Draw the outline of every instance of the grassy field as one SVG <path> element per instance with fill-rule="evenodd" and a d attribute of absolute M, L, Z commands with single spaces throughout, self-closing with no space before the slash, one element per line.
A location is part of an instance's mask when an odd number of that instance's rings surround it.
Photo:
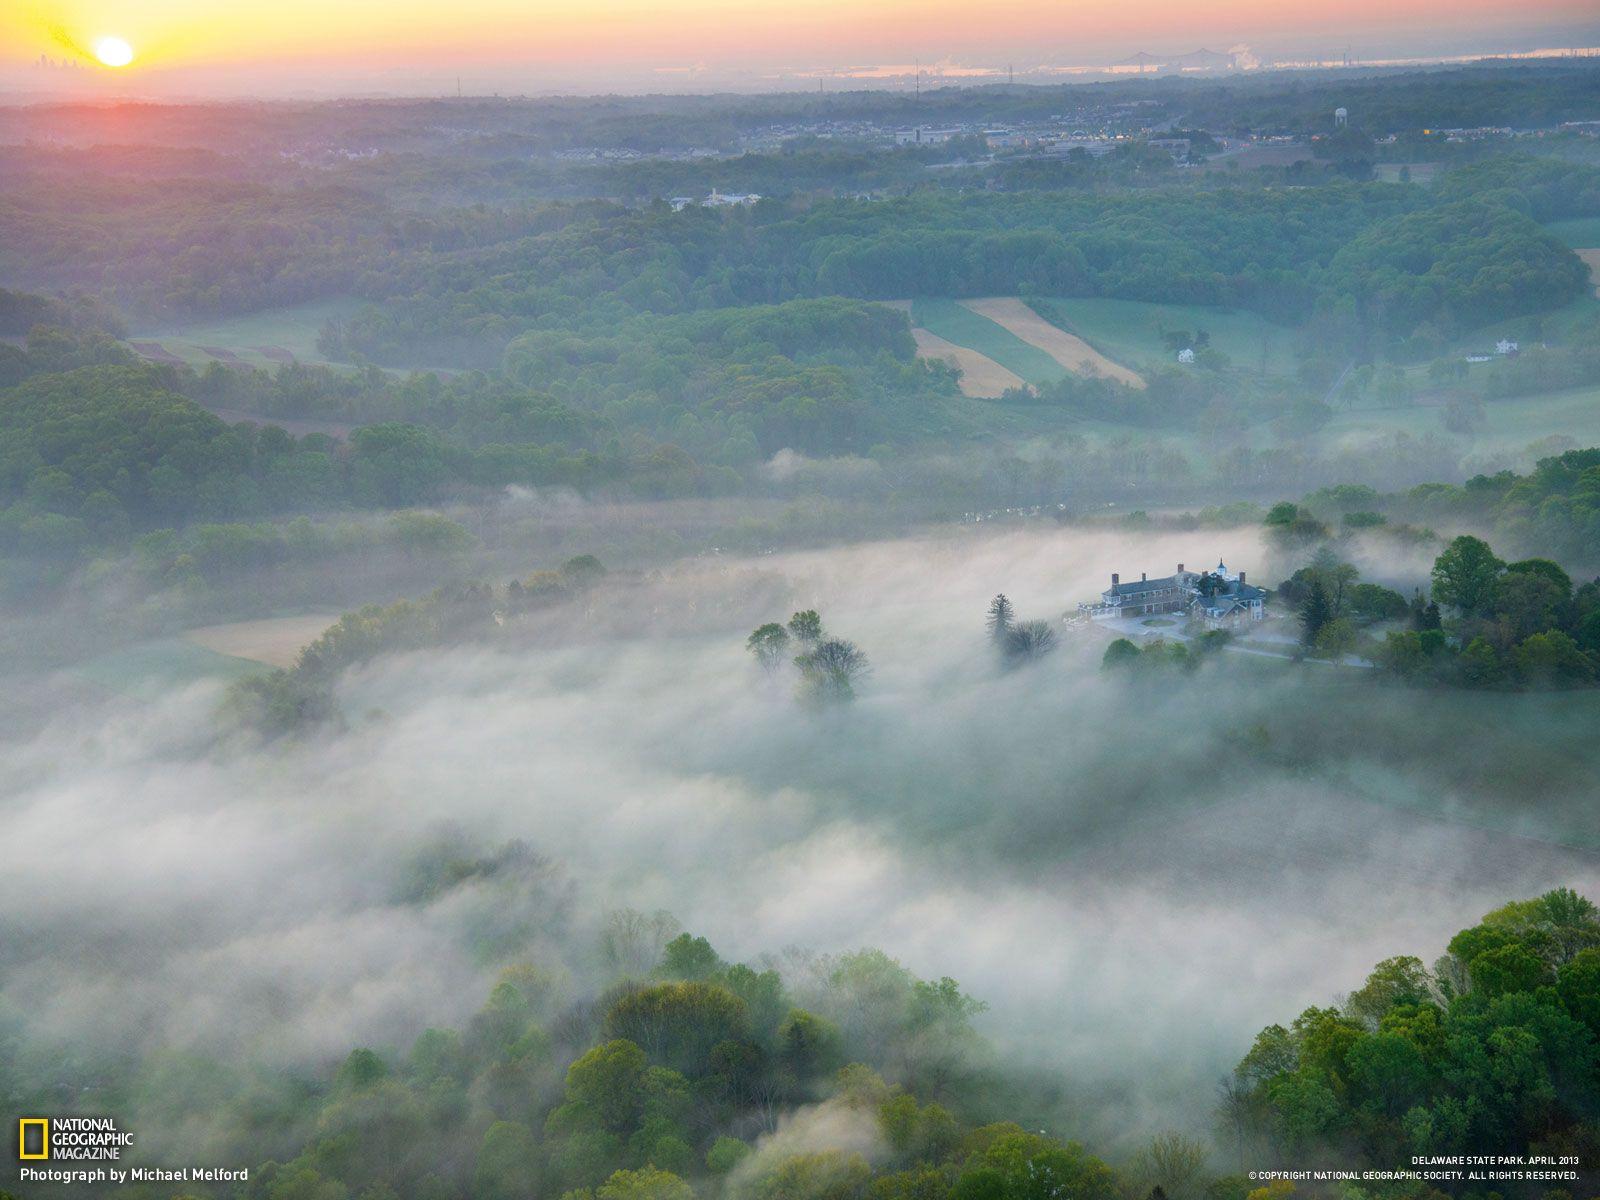
<path fill-rule="evenodd" d="M 1551 233 L 1573 248 L 1593 248 L 1600 247 L 1600 217 L 1595 218 L 1584 218 L 1555 222 L 1545 226 Z"/>
<path fill-rule="evenodd" d="M 1576 326 L 1591 324 L 1600 318 L 1600 300 L 1593 296 L 1583 296 L 1559 308 L 1531 317 L 1520 317 L 1481 327 L 1460 338 L 1440 353 L 1440 357 L 1491 352 L 1499 338 L 1506 337 L 1529 342 L 1545 340 L 1553 344 L 1567 341 Z"/>
<path fill-rule="evenodd" d="M 1431 184 L 1441 168 L 1441 164 L 1433 162 L 1403 163 L 1381 163 L 1374 166 L 1375 177 L 1382 182 L 1400 182 L 1402 171 L 1409 167 L 1409 181 L 1421 185 Z"/>
<path fill-rule="evenodd" d="M 1025 342 L 996 323 L 953 300 L 918 300 L 912 303 L 912 323 L 947 341 L 977 351 L 1028 382 L 1051 382 L 1065 377 L 1069 372 L 1050 354 Z"/>
<path fill-rule="evenodd" d="M 1472 447 L 1479 452 L 1518 451 L 1539 440 L 1552 435 L 1570 436 L 1582 446 L 1600 446 L 1600 387 L 1588 387 L 1528 397 L 1485 402 L 1486 428 L 1475 433 Z M 1337 411 L 1334 420 L 1318 435 L 1326 440 L 1349 436 L 1404 432 L 1413 436 L 1443 433 L 1441 408 L 1414 406 L 1390 410 Z"/>
<path fill-rule="evenodd" d="M 1212 345 L 1242 370 L 1264 369 L 1271 374 L 1290 374 L 1295 368 L 1293 352 L 1296 331 L 1275 324 L 1256 314 L 1208 307 L 1158 304 L 1123 299 L 1048 298 L 1045 305 L 1063 318 L 1067 329 L 1111 358 L 1140 370 L 1175 362 L 1175 357 L 1162 337 L 1162 330 L 1207 331 Z"/>
<path fill-rule="evenodd" d="M 286 361 L 285 354 L 301 362 L 325 362 L 316 345 L 320 329 L 328 320 L 350 315 L 361 306 L 356 300 L 333 300 L 276 309 L 240 317 L 187 325 L 173 325 L 134 334 L 129 340 L 135 343 L 156 343 L 171 354 L 199 368 L 211 362 L 228 361 L 227 354 L 255 367 L 272 367 Z M 224 356 L 209 353 L 207 348 L 226 352 Z"/>
<path fill-rule="evenodd" d="M 314 640 L 338 620 L 336 613 L 313 613 L 293 616 L 239 621 L 193 629 L 184 634 L 187 640 L 214 653 L 236 660 L 247 660 L 275 667 L 288 667 L 295 664 L 303 647 Z"/>
<path fill-rule="evenodd" d="M 103 654 L 79 664 L 71 673 L 91 684 L 105 690 L 144 699 L 153 699 L 168 691 L 204 680 L 228 681 L 269 670 L 264 664 L 216 652 L 180 637 L 150 640 Z"/>

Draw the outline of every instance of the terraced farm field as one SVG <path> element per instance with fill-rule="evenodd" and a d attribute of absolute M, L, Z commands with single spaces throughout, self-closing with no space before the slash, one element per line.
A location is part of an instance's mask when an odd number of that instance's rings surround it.
<path fill-rule="evenodd" d="M 912 332 L 919 357 L 946 361 L 961 371 L 959 384 L 963 394 L 977 398 L 991 398 L 999 396 L 1009 389 L 1024 386 L 1024 382 L 1019 376 L 982 354 L 944 339 L 923 328 L 913 328 Z"/>
<path fill-rule="evenodd" d="M 1138 388 L 1145 388 L 1145 382 L 1138 374 L 1101 353 L 1078 336 L 1051 323 L 1019 298 L 989 298 L 963 301 L 963 306 L 995 322 L 1020 339 L 1050 355 L 1056 362 L 1069 371 L 1084 374 L 1098 374 Z"/>
<path fill-rule="evenodd" d="M 996 397 L 1009 388 L 1057 381 L 1071 374 L 1093 373 L 1116 379 L 1130 386 L 1145 386 L 1138 374 L 1078 336 L 1047 321 L 1018 297 L 998 297 L 968 300 L 926 299 L 886 302 L 909 313 L 921 357 L 950 361 L 963 371 L 961 390 L 972 397 Z"/>
<path fill-rule="evenodd" d="M 912 325 L 926 330 L 949 342 L 965 347 L 987 357 L 1028 383 L 1049 382 L 1065 377 L 1067 370 L 1052 356 L 959 301 L 943 299 L 917 299 L 912 304 Z"/>
<path fill-rule="evenodd" d="M 942 343 L 937 354 L 919 350 L 926 357 L 965 358 L 963 390 L 971 396 L 995 396 L 1018 380 L 1034 383 L 1052 382 L 1088 370 L 1137 388 L 1145 385 L 1140 373 L 1175 364 L 1175 354 L 1165 335 L 1178 331 L 1209 334 L 1209 344 L 1242 370 L 1278 375 L 1293 373 L 1296 330 L 1273 323 L 1256 314 L 1205 307 L 1101 299 L 992 297 L 966 300 L 937 299 L 891 302 L 909 313 L 914 327 Z"/>
<path fill-rule="evenodd" d="M 1172 364 L 1176 356 L 1165 340 L 1164 331 L 1207 332 L 1211 345 L 1241 369 L 1284 375 L 1294 371 L 1295 330 L 1269 321 L 1257 314 L 1202 306 L 1157 304 L 1115 299 L 1050 297 L 1040 301 L 1042 311 L 1109 357 L 1137 370 Z"/>

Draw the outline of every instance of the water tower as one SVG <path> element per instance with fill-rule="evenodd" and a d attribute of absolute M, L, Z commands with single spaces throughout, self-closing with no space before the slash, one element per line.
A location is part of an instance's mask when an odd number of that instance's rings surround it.
<path fill-rule="evenodd" d="M 1336 128 L 1343 128 L 1348 126 L 1348 109 L 1342 106 L 1335 109 L 1334 114 L 1334 124 Z"/>

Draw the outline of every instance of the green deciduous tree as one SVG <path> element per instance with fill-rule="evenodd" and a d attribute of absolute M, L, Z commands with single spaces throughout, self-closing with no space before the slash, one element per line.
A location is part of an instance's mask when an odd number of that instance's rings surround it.
<path fill-rule="evenodd" d="M 851 642 L 837 638 L 816 642 L 812 649 L 794 659 L 801 672 L 802 695 L 805 699 L 823 703 L 846 701 L 854 698 L 856 685 L 870 670 L 866 655 Z"/>
<path fill-rule="evenodd" d="M 821 618 L 815 610 L 803 610 L 793 614 L 788 623 L 788 632 L 804 647 L 809 648 L 813 646 L 821 639 L 823 630 Z"/>
<path fill-rule="evenodd" d="M 568 1101 L 585 1106 L 605 1129 L 618 1130 L 629 1128 L 637 1120 L 643 1101 L 641 1087 L 648 1063 L 645 1052 L 634 1042 L 620 1037 L 593 1048 L 572 1063 L 567 1072 L 565 1088 Z"/>
<path fill-rule="evenodd" d="M 1102 657 L 1102 669 L 1112 670 L 1132 664 L 1140 658 L 1140 648 L 1128 638 L 1117 638 L 1108 645 Z"/>
<path fill-rule="evenodd" d="M 1452 606 L 1468 616 L 1487 614 L 1493 605 L 1495 583 L 1505 564 L 1495 556 L 1487 543 L 1468 534 L 1455 538 L 1436 560 L 1432 570 L 1432 588 L 1434 599 L 1440 603 Z"/>
<path fill-rule="evenodd" d="M 606 1031 L 613 1037 L 625 1039 L 644 1049 L 650 1059 L 694 1077 L 706 1071 L 712 1049 L 721 1042 L 743 1040 L 748 1032 L 749 1014 L 745 1003 L 723 986 L 706 982 L 688 981 L 663 983 L 627 992 L 612 1005 L 605 1018 Z"/>
<path fill-rule="evenodd" d="M 774 671 L 787 659 L 790 642 L 790 635 L 783 625 L 771 622 L 760 626 L 752 632 L 747 640 L 747 648 L 756 658 L 761 667 L 769 673 Z"/>
<path fill-rule="evenodd" d="M 1544 686 L 1567 687 L 1587 685 L 1595 681 L 1596 673 L 1594 662 L 1582 652 L 1570 636 L 1556 629 L 1527 637 L 1516 648 L 1517 667 L 1525 679 Z"/>

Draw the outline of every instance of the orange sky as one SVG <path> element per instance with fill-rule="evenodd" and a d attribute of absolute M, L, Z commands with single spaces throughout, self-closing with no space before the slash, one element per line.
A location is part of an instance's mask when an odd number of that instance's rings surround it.
<path fill-rule="evenodd" d="M 1355 42 L 1362 57 L 1531 48 L 1599 29 L 1594 0 L 1537 0 L 1509 6 L 1502 0 L 1017 0 L 699 0 L 125 0 L 7 0 L 0 4 L 0 51 L 8 67 L 43 55 L 85 57 L 96 38 L 112 35 L 127 39 L 138 57 L 124 73 L 126 83 L 188 73 L 222 79 L 223 68 L 248 68 L 251 79 L 327 70 L 391 75 L 504 66 L 597 71 L 687 66 L 811 69 L 865 63 L 951 60 L 987 64 L 1108 63 L 1143 48 L 1161 52 L 1247 43 L 1280 55 L 1332 54 Z"/>

